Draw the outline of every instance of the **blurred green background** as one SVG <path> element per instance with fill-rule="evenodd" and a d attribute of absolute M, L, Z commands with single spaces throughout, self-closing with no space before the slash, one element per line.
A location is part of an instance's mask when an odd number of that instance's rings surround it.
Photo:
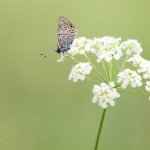
<path fill-rule="evenodd" d="M 72 64 L 71 62 L 57 63 L 56 61 L 60 56 L 54 52 L 57 42 L 57 24 L 59 15 L 63 15 L 70 19 L 79 29 L 78 36 L 86 36 L 90 38 L 97 36 L 110 36 L 121 37 L 125 40 L 129 38 L 139 39 L 145 52 L 141 55 L 149 60 L 150 56 L 150 1 L 146 0 L 94 0 L 90 1 L 84 0 L 12 0 L 0 0 L 0 150 L 93 150 L 99 122 L 102 110 L 99 106 L 91 103 L 92 95 L 91 89 L 93 85 L 87 81 L 75 84 L 67 80 Z M 116 107 L 108 109 L 102 133 L 101 150 L 150 150 L 150 116 L 150 103 L 147 96 L 131 95 L 122 94 L 121 98 L 116 102 Z M 50 56 L 46 59 L 40 57 L 40 52 L 45 52 L 50 49 Z"/>

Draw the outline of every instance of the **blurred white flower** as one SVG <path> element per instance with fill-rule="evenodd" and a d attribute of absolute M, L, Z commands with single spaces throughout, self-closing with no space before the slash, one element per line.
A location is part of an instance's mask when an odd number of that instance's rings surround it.
<path fill-rule="evenodd" d="M 95 54 L 99 52 L 101 47 L 101 43 L 100 38 L 94 38 L 94 39 L 90 41 L 92 41 L 89 45 L 90 49 L 89 47 L 90 51 L 91 52 Z"/>
<path fill-rule="evenodd" d="M 118 83 L 120 83 L 122 88 L 124 89 L 129 85 L 134 88 L 137 87 L 143 86 L 142 85 L 142 80 L 141 76 L 136 73 L 136 72 L 129 69 L 125 69 L 117 75 L 118 79 L 117 80 Z"/>
<path fill-rule="evenodd" d="M 96 58 L 97 62 L 99 63 L 103 60 L 107 62 L 111 62 L 113 60 L 118 61 L 117 63 L 115 62 L 106 66 L 105 67 L 106 63 L 103 63 L 103 70 L 107 77 L 107 80 L 111 83 L 107 84 L 105 83 L 100 83 L 100 85 L 94 85 L 93 90 L 92 90 L 94 95 L 92 101 L 93 103 L 97 103 L 104 109 L 108 107 L 108 105 L 115 106 L 115 101 L 120 95 L 117 90 L 115 86 L 114 82 L 110 82 L 114 78 L 118 88 L 118 86 L 124 89 L 129 86 L 133 88 L 140 87 L 143 85 L 147 93 L 150 92 L 150 61 L 145 59 L 140 56 L 143 50 L 140 44 L 137 40 L 130 39 L 121 43 L 121 38 L 118 38 L 106 36 L 105 37 L 89 39 L 85 37 L 76 38 L 72 44 L 70 50 L 60 54 L 60 59 L 56 60 L 59 62 L 63 61 L 68 58 L 72 58 L 77 64 L 73 66 L 68 78 L 68 80 L 72 80 L 73 82 L 82 81 L 86 78 L 91 81 L 98 82 L 100 81 L 105 82 L 106 80 L 103 73 L 100 72 L 98 65 L 95 65 L 95 61 L 93 63 L 86 53 L 90 53 L 96 56 L 91 58 Z M 84 60 L 86 57 L 87 62 L 83 62 L 77 63 L 79 62 L 78 57 L 76 60 L 75 55 L 84 55 Z M 125 67 L 127 62 L 132 64 L 133 71 L 128 68 L 123 70 Z M 87 77 L 92 70 L 92 66 L 94 68 L 95 72 L 94 76 Z M 118 62 L 123 55 L 127 55 L 123 61 Z M 121 64 L 121 72 L 117 73 L 118 68 Z M 141 83 L 144 82 L 144 86 L 143 83 Z M 150 101 L 150 95 L 149 98 Z"/>
<path fill-rule="evenodd" d="M 92 47 L 96 47 L 94 48 L 96 49 L 91 51 L 94 52 L 98 58 L 97 57 L 97 62 L 101 62 L 102 58 L 103 59 L 107 62 L 109 62 L 113 59 L 117 60 L 122 56 L 122 52 L 120 47 L 119 46 L 121 39 L 122 38 L 117 38 L 111 37 L 105 36 L 107 37 L 103 37 L 98 39 L 94 39 L 93 42 L 95 45 Z"/>
<path fill-rule="evenodd" d="M 146 89 L 146 91 L 150 92 L 150 81 L 146 81 L 145 91 Z"/>
<path fill-rule="evenodd" d="M 136 67 L 138 73 L 142 74 L 144 79 L 150 79 L 150 61 L 147 60 L 138 55 L 134 55 L 134 56 L 129 58 L 128 61 L 128 62 L 132 62 L 134 67 Z"/>
<path fill-rule="evenodd" d="M 56 61 L 59 62 L 63 62 L 65 58 L 64 54 L 62 53 L 60 53 L 60 58 Z"/>
<path fill-rule="evenodd" d="M 84 37 L 79 37 L 81 38 L 76 38 L 71 46 L 70 50 L 67 52 L 73 56 L 77 54 L 85 54 L 83 53 L 88 52 L 91 50 L 89 48 L 92 41 L 93 40 L 88 39 Z"/>
<path fill-rule="evenodd" d="M 139 67 L 138 72 L 138 73 L 142 73 L 143 74 L 143 78 L 146 79 L 150 79 L 150 61 L 149 61 L 145 59 L 143 59 L 143 60 Z"/>
<path fill-rule="evenodd" d="M 114 82 L 110 82 L 109 84 L 103 83 L 102 83 L 99 85 L 94 85 L 93 90 L 92 90 L 94 95 L 92 101 L 94 103 L 98 103 L 98 106 L 99 104 L 102 108 L 106 109 L 108 106 L 109 105 L 114 106 L 115 104 L 115 102 L 116 98 L 120 97 L 120 95 L 117 90 L 118 89 L 114 88 L 115 86 Z"/>
<path fill-rule="evenodd" d="M 72 81 L 77 82 L 79 80 L 83 81 L 85 79 L 86 75 L 89 75 L 92 69 L 92 67 L 89 63 L 81 62 L 76 65 L 74 66 L 73 67 L 70 74 L 69 75 L 68 80 L 74 80 Z"/>
<path fill-rule="evenodd" d="M 128 55 L 136 54 L 140 55 L 141 54 L 143 50 L 140 44 L 137 40 L 129 39 L 129 40 L 122 42 L 120 46 L 123 51 L 126 51 L 124 52 Z"/>
<path fill-rule="evenodd" d="M 148 71 L 143 74 L 143 78 L 146 79 L 150 79 L 150 69 L 149 67 Z"/>
<path fill-rule="evenodd" d="M 144 60 L 140 55 L 134 55 L 128 59 L 127 62 L 132 62 L 134 67 L 140 67 L 141 63 L 143 63 L 143 59 Z"/>

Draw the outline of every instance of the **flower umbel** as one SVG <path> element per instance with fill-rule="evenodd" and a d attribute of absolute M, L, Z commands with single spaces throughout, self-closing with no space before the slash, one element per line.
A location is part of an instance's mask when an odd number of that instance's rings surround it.
<path fill-rule="evenodd" d="M 103 124 L 106 110 L 109 106 L 115 106 L 117 98 L 121 97 L 120 96 L 120 92 L 130 93 L 135 94 L 147 94 L 150 101 L 150 61 L 145 59 L 140 56 L 143 50 L 140 44 L 137 40 L 130 39 L 126 41 L 121 42 L 121 38 L 119 38 L 104 36 L 106 37 L 98 38 L 88 39 L 84 37 L 78 38 L 72 43 L 71 49 L 66 52 L 61 54 L 59 61 L 63 61 L 70 58 L 76 62 L 77 64 L 73 66 L 68 78 L 68 79 L 74 81 L 72 82 L 82 81 L 86 79 L 95 83 L 92 90 L 93 94 L 92 102 L 98 104 L 103 110 L 98 132 L 95 144 L 94 150 L 97 150 Z M 138 88 L 141 88 L 143 86 L 144 91 L 146 92 L 138 93 Z M 134 91 L 136 88 L 136 92 L 125 90 L 130 86 Z M 88 62 L 79 62 L 78 58 L 86 60 Z M 88 76 L 91 72 L 92 74 L 90 77 Z M 78 54 L 81 57 L 77 57 Z"/>
<path fill-rule="evenodd" d="M 103 38 L 99 38 L 99 43 L 97 42 L 97 46 L 98 44 L 100 45 L 99 49 L 96 50 L 98 51 L 94 50 L 96 51 L 95 55 L 96 54 L 98 58 L 97 57 L 97 62 L 101 62 L 101 60 L 106 60 L 104 61 L 109 62 L 113 60 L 111 59 L 119 60 L 122 55 L 122 52 L 119 46 L 121 39 L 122 38 L 106 37 L 101 37 Z"/>
<path fill-rule="evenodd" d="M 132 62 L 133 66 L 136 67 L 138 73 L 142 75 L 144 79 L 150 79 L 150 61 L 145 59 L 138 55 L 134 55 L 134 56 L 129 58 L 128 61 L 128 62 Z"/>
<path fill-rule="evenodd" d="M 72 81 L 77 82 L 79 80 L 83 81 L 85 79 L 86 75 L 89 75 L 92 69 L 92 66 L 88 63 L 80 62 L 80 63 L 76 65 L 72 68 L 71 73 L 70 72 L 68 79 L 70 80 L 74 80 Z"/>
<path fill-rule="evenodd" d="M 94 85 L 93 90 L 92 89 L 94 96 L 92 100 L 93 103 L 98 103 L 98 106 L 99 104 L 102 108 L 106 109 L 108 106 L 109 105 L 114 106 L 115 104 L 116 97 L 117 98 L 121 97 L 120 96 L 120 95 L 117 90 L 118 89 L 114 88 L 115 86 L 114 82 L 110 82 L 109 84 L 103 83 L 102 83 L 99 85 Z"/>
<path fill-rule="evenodd" d="M 89 50 L 89 47 L 91 40 L 84 37 L 79 38 L 75 39 L 72 45 L 70 50 L 67 52 L 73 56 L 77 54 L 81 54 L 81 55 L 87 52 L 89 52 L 90 48 Z"/>
<path fill-rule="evenodd" d="M 119 72 L 118 76 L 117 74 L 118 78 L 117 82 L 120 83 L 122 88 L 124 89 L 129 85 L 134 88 L 142 86 L 142 80 L 141 82 L 142 78 L 142 77 L 136 73 L 136 72 L 129 69 L 125 69 L 121 72 Z"/>
<path fill-rule="evenodd" d="M 140 55 L 141 54 L 143 50 L 141 46 L 140 47 L 140 43 L 136 40 L 130 39 L 122 43 L 121 44 L 120 46 L 123 51 L 128 55 L 136 54 Z"/>
<path fill-rule="evenodd" d="M 70 58 L 76 62 L 77 64 L 73 66 L 68 78 L 74 82 L 81 81 L 85 80 L 86 78 L 95 83 L 92 91 L 94 95 L 92 100 L 94 103 L 98 103 L 101 107 L 105 109 L 109 106 L 114 106 L 116 98 L 120 96 L 119 89 L 125 89 L 129 86 L 134 89 L 137 88 L 142 87 L 142 85 L 145 85 L 144 89 L 147 93 L 150 92 L 150 61 L 145 59 L 140 56 L 143 50 L 140 43 L 137 40 L 131 39 L 122 42 L 120 38 L 105 36 L 105 37 L 89 39 L 85 37 L 76 38 L 73 43 L 70 49 L 66 52 L 61 54 L 59 61 L 63 61 Z M 83 63 L 76 59 L 77 55 L 80 55 L 84 59 Z M 93 55 L 96 57 L 91 57 L 96 59 L 97 65 L 95 65 L 89 56 L 91 56 Z M 96 78 L 93 79 L 93 76 L 87 77 L 91 72 Z M 121 66 L 120 68 L 117 66 Z M 99 83 L 99 85 L 96 84 Z"/>

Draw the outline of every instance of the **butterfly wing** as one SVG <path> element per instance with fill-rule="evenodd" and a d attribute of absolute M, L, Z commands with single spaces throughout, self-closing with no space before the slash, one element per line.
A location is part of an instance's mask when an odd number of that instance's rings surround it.
<path fill-rule="evenodd" d="M 70 49 L 70 47 L 77 35 L 77 28 L 66 18 L 62 16 L 60 16 L 58 22 L 58 48 L 57 52 L 60 53 L 60 52 L 64 52 Z"/>

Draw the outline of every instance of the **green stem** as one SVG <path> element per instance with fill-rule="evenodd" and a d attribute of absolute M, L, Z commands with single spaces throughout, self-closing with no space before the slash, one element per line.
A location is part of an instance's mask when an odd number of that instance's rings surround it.
<path fill-rule="evenodd" d="M 111 64 L 111 82 L 113 80 L 114 74 L 113 61 L 112 59 Z"/>
<path fill-rule="evenodd" d="M 118 89 L 119 92 L 121 92 L 133 94 L 148 95 L 150 94 L 148 93 L 143 93 L 145 92 L 142 93 L 138 92 L 134 92 L 121 90 Z"/>
<path fill-rule="evenodd" d="M 119 72 L 122 71 L 129 57 L 129 55 L 127 55 L 124 61 L 123 62 L 123 63 L 119 71 Z"/>
<path fill-rule="evenodd" d="M 103 81 L 101 78 L 100 79 L 98 75 L 93 72 L 90 73 L 95 77 L 97 77 L 95 78 L 99 80 L 97 81 L 103 82 Z"/>
<path fill-rule="evenodd" d="M 95 70 L 100 76 L 102 79 L 102 80 L 106 82 L 106 81 L 102 75 L 99 71 L 94 65 L 89 58 L 86 53 L 84 55 L 85 57 Z"/>
<path fill-rule="evenodd" d="M 79 63 L 79 61 L 75 58 L 72 56 L 70 57 L 77 63 Z"/>
<path fill-rule="evenodd" d="M 115 79 L 116 75 L 116 65 L 114 61 L 112 63 L 112 79 Z"/>
<path fill-rule="evenodd" d="M 92 82 L 99 84 L 99 82 L 92 79 L 86 76 L 86 79 Z"/>
<path fill-rule="evenodd" d="M 107 72 L 106 69 L 103 59 L 102 61 L 102 65 L 105 72 L 106 76 L 109 82 L 109 77 Z"/>
<path fill-rule="evenodd" d="M 100 122 L 99 129 L 97 135 L 95 146 L 94 150 L 97 150 L 98 149 L 98 145 L 100 138 L 101 133 L 103 124 L 106 111 L 106 109 L 104 109 L 102 115 L 101 121 Z"/>
<path fill-rule="evenodd" d="M 112 79 L 112 63 L 110 61 L 109 66 L 109 78 L 110 80 L 109 81 L 113 80 Z"/>

